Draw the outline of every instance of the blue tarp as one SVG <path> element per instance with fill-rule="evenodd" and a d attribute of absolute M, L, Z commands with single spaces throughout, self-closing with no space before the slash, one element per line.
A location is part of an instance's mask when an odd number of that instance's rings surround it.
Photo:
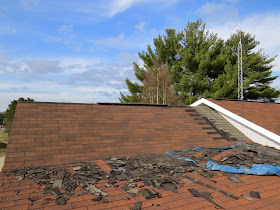
<path fill-rule="evenodd" d="M 208 161 L 206 166 L 202 165 L 200 165 L 195 161 L 191 159 L 183 157 L 177 156 L 176 157 L 176 153 L 179 151 L 174 151 L 172 152 L 165 152 L 168 154 L 172 156 L 192 162 L 198 166 L 209 170 L 216 170 L 231 173 L 242 174 L 263 175 L 275 175 L 280 176 L 280 167 L 264 164 L 252 164 L 252 167 L 249 169 L 241 166 L 240 165 L 238 169 L 232 166 L 226 165 L 220 165 L 212 161 Z M 219 148 L 206 148 L 202 147 L 191 149 L 181 150 L 183 151 L 187 151 L 205 149 L 225 150 L 229 149 L 234 148 L 239 145 L 249 145 L 240 141 L 239 143 L 228 147 L 228 146 L 223 147 Z M 280 156 L 279 155 L 279 154 L 257 147 L 256 148 L 267 151 L 268 152 L 272 155 Z"/>

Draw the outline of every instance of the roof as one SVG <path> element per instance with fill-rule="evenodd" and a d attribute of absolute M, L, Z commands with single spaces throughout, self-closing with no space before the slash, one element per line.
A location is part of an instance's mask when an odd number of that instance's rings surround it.
<path fill-rule="evenodd" d="M 7 154 L 5 168 L 17 166 L 48 164 L 54 162 L 58 164 L 65 162 L 79 160 L 85 158 L 116 155 L 120 156 L 125 155 L 132 155 L 150 153 L 163 153 L 170 150 L 178 150 L 186 148 L 193 148 L 203 145 L 209 147 L 229 143 L 225 139 L 210 141 L 219 136 L 214 129 L 208 129 L 208 125 L 203 124 L 203 118 L 197 114 L 193 108 L 187 107 L 163 107 L 141 106 L 130 106 L 87 104 L 40 103 L 31 103 L 19 103 L 17 107 L 7 149 Z M 210 136 L 209 132 L 214 132 Z"/>
<path fill-rule="evenodd" d="M 195 107 L 201 104 L 204 104 L 210 107 L 229 119 L 231 123 L 237 126 L 241 125 L 244 127 L 239 127 L 240 130 L 241 128 L 246 135 L 253 140 L 256 139 L 256 142 L 264 142 L 264 144 L 269 145 L 275 147 L 279 149 L 280 147 L 280 125 L 280 104 L 276 103 L 253 102 L 245 101 L 213 99 L 205 99 L 203 98 L 192 104 L 190 106 Z M 251 133 L 252 130 L 255 133 Z M 258 135 L 257 139 L 255 135 Z"/>
<path fill-rule="evenodd" d="M 275 208 L 279 206 L 280 194 L 280 179 L 276 176 L 235 175 L 218 172 L 212 173 L 165 154 L 166 151 L 181 150 L 199 147 L 217 147 L 233 145 L 237 142 L 223 136 L 191 107 L 124 106 L 116 105 L 45 103 L 31 102 L 33 103 L 18 103 L 8 145 L 4 170 L 0 175 L 0 208 L 25 209 L 37 208 L 52 209 L 125 209 L 132 208 L 139 209 L 139 205 L 144 209 L 172 209 L 176 208 L 189 209 L 224 207 L 222 208 L 262 208 L 266 207 Z M 155 179 L 159 185 L 150 181 Z M 198 158 L 199 152 L 193 155 Z"/>
<path fill-rule="evenodd" d="M 247 101 L 239 101 L 223 100 L 207 99 L 210 101 L 246 119 L 272 132 L 278 135 L 280 135 L 280 104 L 278 103 L 253 102 Z"/>
<path fill-rule="evenodd" d="M 235 127 L 227 120 L 222 116 L 215 110 L 208 106 L 204 104 L 200 104 L 200 105 L 194 107 L 197 112 L 208 120 L 213 124 L 214 124 L 217 129 L 220 130 L 221 133 L 227 133 L 225 134 L 231 138 L 239 139 L 237 140 L 241 141 L 244 141 L 251 140 L 247 137 L 240 131 Z"/>

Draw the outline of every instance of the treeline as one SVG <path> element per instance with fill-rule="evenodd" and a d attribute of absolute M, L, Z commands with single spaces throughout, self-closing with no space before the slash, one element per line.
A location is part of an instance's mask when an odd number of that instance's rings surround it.
<path fill-rule="evenodd" d="M 256 48 L 259 44 L 251 34 L 240 31 L 238 34 L 234 34 L 227 40 L 220 39 L 217 34 L 211 33 L 206 30 L 205 23 L 199 19 L 196 22 L 189 22 L 183 31 L 177 32 L 173 29 L 166 29 L 166 34 L 162 36 L 160 35 L 153 40 L 153 46 L 148 45 L 147 50 L 138 54 L 145 65 L 142 69 L 137 63 L 133 63 L 136 78 L 140 81 L 137 83 L 132 83 L 128 78 L 126 81 L 130 95 L 125 95 L 121 93 L 120 101 L 123 103 L 140 103 L 163 104 L 176 105 L 183 104 L 188 105 L 203 97 L 230 99 L 237 99 L 238 91 L 238 58 L 237 49 L 240 35 L 243 43 L 243 72 L 244 100 L 271 101 L 275 101 L 280 95 L 280 91 L 270 86 L 273 81 L 278 77 L 271 76 L 272 63 L 276 57 L 269 57 L 260 50 L 256 52 Z"/>

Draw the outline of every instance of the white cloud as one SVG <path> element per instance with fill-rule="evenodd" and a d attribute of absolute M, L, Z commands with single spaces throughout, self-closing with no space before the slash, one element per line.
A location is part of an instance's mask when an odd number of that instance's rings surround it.
<path fill-rule="evenodd" d="M 92 87 L 72 86 L 47 82 L 33 82 L 28 84 L 28 88 L 22 85 L 18 85 L 18 83 L 4 83 L 0 84 L 0 88 L 5 92 L 0 92 L 0 111 L 5 111 L 12 100 L 16 100 L 21 97 L 34 99 L 36 101 L 40 101 L 47 102 L 45 101 L 56 102 L 76 102 L 91 103 L 95 103 L 99 101 L 103 102 L 108 101 L 113 101 L 118 102 L 119 92 L 127 92 L 127 89 L 119 89 L 112 87 Z"/>
<path fill-rule="evenodd" d="M 224 9 L 228 8 L 228 5 L 227 5 L 223 3 L 216 3 L 212 2 L 212 3 L 209 2 L 205 4 L 196 11 L 199 13 L 204 14 L 208 15 L 206 14 L 211 14 L 220 10 L 224 10 Z"/>
<path fill-rule="evenodd" d="M 45 40 L 43 41 L 50 42 L 60 42 L 61 40 L 61 38 L 57 36 L 53 36 L 49 35 L 43 39 Z"/>
<path fill-rule="evenodd" d="M 145 23 L 147 22 L 143 22 L 143 21 L 135 25 L 135 28 L 138 29 L 138 30 L 143 32 L 144 30 L 145 32 L 145 28 L 147 24 Z"/>
<path fill-rule="evenodd" d="M 129 8 L 133 5 L 133 3 L 139 2 L 139 0 L 138 1 L 136 0 L 115 0 L 114 2 L 113 0 L 110 6 L 110 11 L 109 15 L 112 16 L 113 16 L 128 9 Z"/>
<path fill-rule="evenodd" d="M 89 49 L 88 47 L 88 52 L 91 53 L 92 53 L 96 50 L 92 47 L 90 47 Z"/>
<path fill-rule="evenodd" d="M 7 12 L 7 8 L 0 6 L 0 16 L 2 16 L 2 17 L 6 15 Z"/>
<path fill-rule="evenodd" d="M 73 26 L 71 25 L 62 25 L 56 30 L 61 34 L 72 33 L 73 29 Z"/>
<path fill-rule="evenodd" d="M 20 0 L 20 1 L 24 7 L 26 9 L 30 9 L 38 5 L 39 5 L 40 1 L 41 0 Z"/>
<path fill-rule="evenodd" d="M 83 44 L 80 44 L 76 45 L 70 48 L 75 52 L 80 52 L 82 48 Z"/>
<path fill-rule="evenodd" d="M 10 25 L 0 25 L 0 35 L 3 34 L 15 34 L 16 32 L 16 31 L 15 27 L 14 27 Z"/>
<path fill-rule="evenodd" d="M 124 39 L 124 33 L 120 33 L 117 37 L 111 37 L 102 39 L 95 41 L 96 44 L 109 46 L 113 45 L 117 45 L 118 44 Z"/>
<path fill-rule="evenodd" d="M 260 41 L 260 45 L 259 45 L 258 49 L 264 49 L 264 52 L 271 57 L 275 56 L 277 53 L 280 57 L 280 41 L 279 36 L 280 32 L 280 28 L 278 24 L 276 24 L 280 22 L 280 14 L 272 14 L 266 13 L 268 14 L 251 15 L 250 17 L 246 17 L 240 20 L 241 23 L 240 28 L 242 30 L 256 36 L 256 40 Z M 209 30 L 219 34 L 219 36 L 224 39 L 228 39 L 233 32 L 236 27 L 238 22 L 230 21 L 223 24 L 217 25 L 209 28 Z M 280 71 L 280 59 L 278 56 L 273 64 L 277 65 L 273 68 L 273 71 Z"/>

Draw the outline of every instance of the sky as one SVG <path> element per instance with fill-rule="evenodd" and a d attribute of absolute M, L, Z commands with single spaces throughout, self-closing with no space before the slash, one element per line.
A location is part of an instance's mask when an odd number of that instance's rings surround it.
<path fill-rule="evenodd" d="M 228 39 L 240 21 L 241 30 L 253 34 L 260 43 L 259 47 L 268 57 L 280 56 L 280 0 L 274 0 L 151 0 L 28 0 L 0 0 L 0 111 L 5 111 L 12 100 L 16 100 L 20 97 L 31 98 L 36 101 L 75 102 L 91 103 L 100 102 L 119 102 L 120 92 L 128 94 L 125 78 L 136 81 L 133 70 L 133 62 L 141 63 L 138 53 L 146 50 L 148 44 L 153 45 L 153 38 L 164 34 L 165 29 L 173 28 L 180 32 L 189 21 L 195 21 L 200 18 L 205 22 L 207 30 L 217 33 L 222 39 Z M 276 57 L 272 71 L 274 76 L 280 76 L 280 57 Z M 271 85 L 280 89 L 280 77 Z"/>

